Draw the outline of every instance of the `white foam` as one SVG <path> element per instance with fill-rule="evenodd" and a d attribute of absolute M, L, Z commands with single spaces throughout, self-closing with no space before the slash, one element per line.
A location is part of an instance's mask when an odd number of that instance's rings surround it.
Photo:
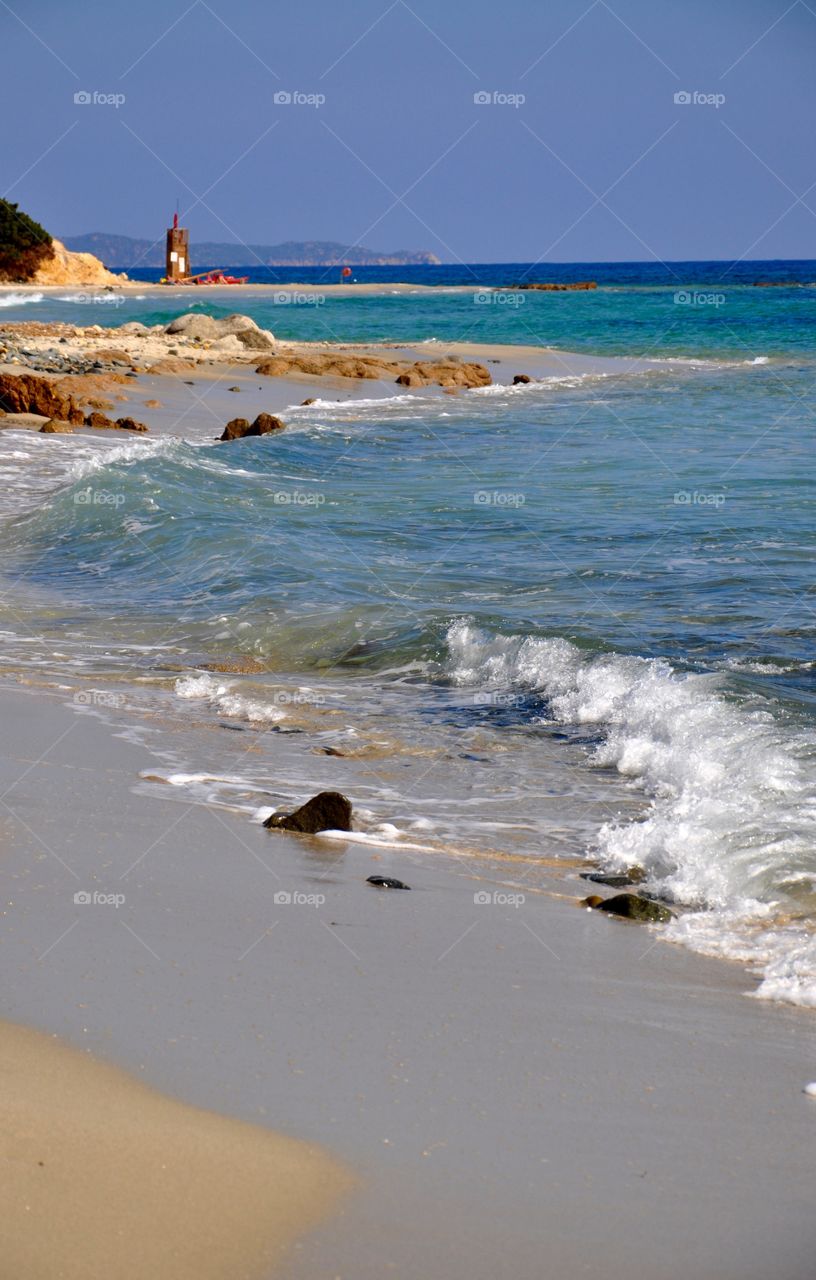
<path fill-rule="evenodd" d="M 458 683 L 534 689 L 547 696 L 554 721 L 575 726 L 597 726 L 603 737 L 591 754 L 594 764 L 618 770 L 651 801 L 643 821 L 607 822 L 598 832 L 596 854 L 613 869 L 638 863 L 647 870 L 651 887 L 678 903 L 704 909 L 685 914 L 666 933 L 700 950 L 744 960 L 762 975 L 758 996 L 816 1006 L 816 937 L 800 906 L 801 894 L 816 883 L 816 804 L 812 795 L 816 740 L 805 730 L 774 718 L 763 705 L 739 705 L 727 699 L 718 676 L 677 673 L 668 662 L 613 654 L 588 657 L 566 640 L 489 635 L 460 620 L 448 630 L 452 676 Z"/>
<path fill-rule="evenodd" d="M 13 307 L 42 302 L 44 295 L 41 293 L 34 293 L 26 294 L 13 292 L 0 294 L 0 307 L 4 308 L 9 307 Z"/>
<path fill-rule="evenodd" d="M 278 706 L 247 698 L 235 691 L 233 686 L 228 683 L 219 681 L 207 674 L 181 677 L 176 683 L 175 690 L 179 698 L 205 701 L 211 709 L 222 715 L 255 723 L 274 723 L 285 719 L 285 712 Z"/>

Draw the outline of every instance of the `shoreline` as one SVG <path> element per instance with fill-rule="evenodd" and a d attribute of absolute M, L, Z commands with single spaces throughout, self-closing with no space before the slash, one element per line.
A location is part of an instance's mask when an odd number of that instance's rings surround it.
<path fill-rule="evenodd" d="M 539 1275 L 542 1254 L 557 1273 L 629 1278 L 635 1249 L 645 1279 L 806 1280 L 812 1268 L 812 1102 L 801 1093 L 816 1063 L 816 1027 L 806 1011 L 745 999 L 743 970 L 665 943 L 653 931 L 578 910 L 564 878 L 546 879 L 520 908 L 474 905 L 474 893 L 508 885 L 506 865 L 269 832 L 226 810 L 143 794 L 138 776 L 152 767 L 149 749 L 128 728 L 128 717 L 80 713 L 57 692 L 4 683 L 0 691 L 6 733 L 0 756 L 5 856 L 12 891 L 3 942 L 7 971 L 15 975 L 3 1015 L 64 1037 L 193 1105 L 256 1123 L 285 1114 L 284 1132 L 327 1147 L 364 1179 L 344 1211 L 303 1237 L 280 1273 L 293 1280 L 327 1274 L 357 1280 L 439 1273 L 470 1280 L 506 1275 L 523 1280 Z M 414 892 L 388 895 L 364 884 L 372 871 L 404 877 Z M 79 889 L 124 893 L 122 908 L 72 902 Z M 280 890 L 324 903 L 280 906 L 273 899 Z M 351 797 L 367 766 L 344 762 Z M 291 753 L 298 743 L 266 736 L 267 748 Z"/>

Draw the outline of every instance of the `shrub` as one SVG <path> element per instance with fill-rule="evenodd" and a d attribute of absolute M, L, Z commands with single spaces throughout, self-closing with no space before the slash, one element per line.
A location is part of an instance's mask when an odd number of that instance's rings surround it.
<path fill-rule="evenodd" d="M 0 281 L 24 281 L 31 278 L 40 265 L 52 255 L 52 238 L 44 228 L 18 209 L 18 205 L 0 198 Z"/>

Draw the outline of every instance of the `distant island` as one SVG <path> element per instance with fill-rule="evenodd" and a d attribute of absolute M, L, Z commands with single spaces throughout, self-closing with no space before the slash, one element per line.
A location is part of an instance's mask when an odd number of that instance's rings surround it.
<path fill-rule="evenodd" d="M 352 247 L 336 242 L 300 242 L 290 241 L 275 245 L 243 245 L 225 242 L 201 242 L 191 244 L 190 256 L 195 269 L 214 267 L 231 268 L 253 266 L 369 266 L 438 264 L 440 259 L 429 251 L 407 251 L 381 252 L 360 246 Z M 110 269 L 161 268 L 165 266 L 165 236 L 155 241 L 99 232 L 64 237 L 64 245 L 73 252 L 92 253 Z"/>

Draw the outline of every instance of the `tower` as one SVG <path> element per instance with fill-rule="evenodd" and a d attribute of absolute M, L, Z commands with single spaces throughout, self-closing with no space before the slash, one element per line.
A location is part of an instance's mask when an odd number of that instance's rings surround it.
<path fill-rule="evenodd" d="M 178 226 L 178 213 L 174 213 L 173 226 L 166 231 L 166 280 L 171 281 L 182 281 L 190 275 L 189 250 L 189 230 Z"/>

